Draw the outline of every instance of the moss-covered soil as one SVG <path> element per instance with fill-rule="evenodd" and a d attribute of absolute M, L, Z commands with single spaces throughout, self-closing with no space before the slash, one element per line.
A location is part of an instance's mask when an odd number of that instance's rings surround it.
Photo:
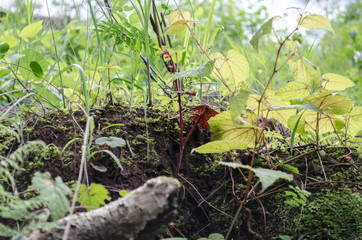
<path fill-rule="evenodd" d="M 352 165 L 343 156 L 351 151 L 346 148 L 324 148 L 327 157 L 320 159 L 316 151 L 288 163 L 299 169 L 299 174 L 294 174 L 293 184 L 282 180 L 278 181 L 263 193 L 257 188 L 238 218 L 231 235 L 234 240 L 251 239 L 282 239 L 283 235 L 288 235 L 295 239 L 358 239 L 362 234 L 362 224 L 361 169 L 360 160 L 356 151 L 351 149 Z M 95 139 L 102 137 L 118 137 L 126 140 L 126 147 L 108 149 L 121 158 L 122 171 L 107 153 L 96 153 L 88 163 L 87 174 L 90 183 L 100 183 L 108 189 L 113 200 L 118 199 L 120 190 L 131 190 L 140 186 L 148 179 L 162 175 L 171 176 L 174 171 L 179 150 L 179 131 L 177 113 L 151 108 L 147 110 L 146 125 L 144 108 L 134 108 L 131 112 L 127 106 L 117 105 L 110 105 L 102 109 L 95 109 L 90 112 L 94 118 L 93 144 L 91 152 L 107 148 L 94 144 Z M 232 170 L 217 164 L 218 160 L 225 160 L 225 156 L 218 154 L 205 154 L 191 153 L 191 149 L 210 141 L 210 133 L 198 127 L 192 136 L 185 150 L 180 172 L 179 180 L 183 185 L 183 190 L 180 196 L 178 217 L 160 238 L 171 237 L 186 237 L 191 240 L 207 236 L 212 233 L 226 234 L 243 197 L 246 187 L 239 170 Z M 16 177 L 19 192 L 26 190 L 35 171 L 49 171 L 53 177 L 61 176 L 64 182 L 69 183 L 77 179 L 81 155 L 81 148 L 86 119 L 82 112 L 78 111 L 73 113 L 56 112 L 44 118 L 30 118 L 24 133 L 25 140 L 43 140 L 48 146 L 47 150 L 42 149 L 32 154 Z M 285 193 L 289 185 L 297 186 L 310 192 L 306 205 L 292 206 L 284 202 L 292 198 Z M 291 158 L 289 149 L 276 148 L 269 151 L 275 161 Z M 246 151 L 240 151 L 234 154 L 235 159 L 246 165 L 251 161 L 251 154 Z M 2 154 L 7 154 L 17 147 L 15 141 L 3 137 L 3 145 L 9 146 L 0 150 Z M 313 145 L 297 147 L 294 155 L 299 155 L 313 149 Z M 256 166 L 267 166 L 263 152 L 257 154 Z M 185 121 L 185 135 L 192 126 L 192 121 Z M 107 169 L 101 172 L 95 168 Z"/>

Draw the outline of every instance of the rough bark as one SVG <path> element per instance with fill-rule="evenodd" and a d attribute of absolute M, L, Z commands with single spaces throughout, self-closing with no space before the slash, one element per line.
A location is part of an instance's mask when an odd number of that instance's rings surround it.
<path fill-rule="evenodd" d="M 76 214 L 63 218 L 58 221 L 59 226 L 51 229 L 39 229 L 30 234 L 30 239 L 35 240 L 49 240 L 62 239 L 65 226 L 69 220 L 71 224 L 68 240 L 86 240 L 90 239 L 107 240 L 115 239 L 120 240 L 151 240 L 164 229 L 175 216 L 177 212 L 177 208 L 176 204 L 180 187 L 180 183 L 175 179 L 167 177 L 158 177 L 148 181 L 142 186 L 126 195 L 126 196 L 110 203 L 103 207 L 89 212 Z"/>

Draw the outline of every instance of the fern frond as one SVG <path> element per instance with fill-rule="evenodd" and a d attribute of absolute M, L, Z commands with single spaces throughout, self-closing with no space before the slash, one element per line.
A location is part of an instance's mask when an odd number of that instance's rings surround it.
<path fill-rule="evenodd" d="M 9 127 L 5 126 L 1 124 L 0 125 L 0 134 L 3 135 L 11 136 L 15 137 L 18 141 L 20 141 L 19 134 Z"/>

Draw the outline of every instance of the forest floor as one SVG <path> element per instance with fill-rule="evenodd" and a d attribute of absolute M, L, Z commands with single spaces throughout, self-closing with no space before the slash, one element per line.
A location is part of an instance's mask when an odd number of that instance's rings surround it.
<path fill-rule="evenodd" d="M 322 147 L 326 154 L 322 159 L 312 144 L 296 146 L 293 156 L 300 156 L 288 163 L 299 170 L 299 174 L 294 174 L 294 182 L 279 180 L 262 194 L 257 187 L 238 218 L 231 235 L 234 240 L 253 239 L 343 239 L 358 239 L 362 234 L 362 187 L 361 182 L 362 178 L 360 160 L 356 150 L 342 147 Z M 119 168 L 114 160 L 106 153 L 95 153 L 88 162 L 87 175 L 88 182 L 102 184 L 110 193 L 112 200 L 119 198 L 119 190 L 132 190 L 142 185 L 146 180 L 161 175 L 172 176 L 179 152 L 179 130 L 177 113 L 155 108 L 147 108 L 147 125 L 143 108 L 137 107 L 132 110 L 122 105 L 109 105 L 102 109 L 95 109 L 90 112 L 94 118 L 93 142 L 91 153 L 106 148 L 120 158 L 123 170 Z M 183 237 L 194 239 L 207 236 L 212 233 L 220 233 L 225 235 L 244 196 L 246 185 L 239 169 L 231 169 L 216 163 L 225 157 L 221 154 L 205 154 L 191 153 L 192 149 L 210 141 L 210 132 L 197 127 L 186 146 L 178 179 L 183 185 L 179 202 L 179 215 L 160 238 L 173 237 Z M 48 146 L 48 151 L 32 154 L 23 167 L 23 171 L 16 176 L 19 192 L 27 190 L 35 171 L 50 172 L 53 177 L 60 176 L 66 184 L 77 180 L 82 152 L 83 132 L 85 128 L 86 118 L 82 112 L 78 111 L 73 113 L 54 112 L 46 117 L 30 117 L 24 133 L 25 140 L 43 140 Z M 126 140 L 126 145 L 121 148 L 112 148 L 96 145 L 94 140 L 101 137 L 117 137 Z M 268 150 L 275 163 L 291 158 L 290 149 L 281 145 Z M 251 155 L 248 151 L 238 151 L 233 154 L 235 159 L 244 164 L 250 163 Z M 262 150 L 257 152 L 255 166 L 268 167 L 267 162 Z M 291 184 L 306 190 L 312 194 L 304 201 L 302 196 L 291 188 Z M 191 127 L 193 123 L 189 119 L 185 124 L 186 133 Z M 284 201 L 293 199 L 299 206 L 288 204 Z M 344 156 L 350 153 L 352 164 Z M 288 169 L 279 166 L 279 170 L 288 171 Z M 286 189 L 294 193 L 287 196 Z M 4 152 L 18 147 L 14 145 Z M 246 176 L 247 171 L 241 170 Z"/>

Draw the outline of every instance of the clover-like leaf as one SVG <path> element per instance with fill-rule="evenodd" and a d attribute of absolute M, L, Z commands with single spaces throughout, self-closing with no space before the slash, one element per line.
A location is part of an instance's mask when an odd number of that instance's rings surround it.
<path fill-rule="evenodd" d="M 244 143 L 239 141 L 225 140 L 220 140 L 218 141 L 213 141 L 205 144 L 199 147 L 192 150 L 193 151 L 195 151 L 199 153 L 219 153 L 228 152 L 235 149 L 246 149 L 247 147 L 248 146 Z"/>
<path fill-rule="evenodd" d="M 324 88 L 327 90 L 336 90 L 340 91 L 345 90 L 345 89 L 356 85 L 352 81 L 346 77 L 337 74 L 331 73 L 327 73 L 323 75 L 322 78 L 324 82 L 322 83 Z"/>
<path fill-rule="evenodd" d="M 103 137 L 96 139 L 95 142 L 98 145 L 106 145 L 112 148 L 118 147 L 122 147 L 126 145 L 126 143 L 122 138 L 112 137 Z"/>
<path fill-rule="evenodd" d="M 301 18 L 298 18 L 298 24 L 299 22 L 302 27 L 312 30 L 315 29 L 326 29 L 334 33 L 334 31 L 328 19 L 319 15 L 309 14 Z"/>

